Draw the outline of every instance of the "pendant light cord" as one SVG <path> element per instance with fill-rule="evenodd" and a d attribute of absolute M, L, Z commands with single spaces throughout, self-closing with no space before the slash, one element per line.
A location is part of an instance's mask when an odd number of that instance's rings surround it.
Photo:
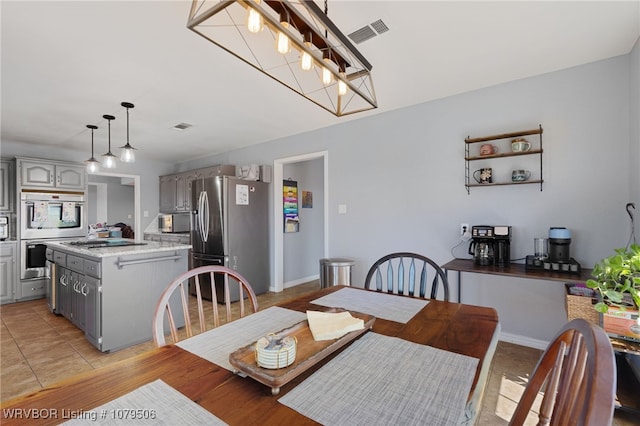
<path fill-rule="evenodd" d="M 328 0 L 325 0 L 324 3 L 325 6 L 324 11 L 325 14 L 328 18 Z M 328 38 L 328 32 L 325 26 L 325 38 Z"/>

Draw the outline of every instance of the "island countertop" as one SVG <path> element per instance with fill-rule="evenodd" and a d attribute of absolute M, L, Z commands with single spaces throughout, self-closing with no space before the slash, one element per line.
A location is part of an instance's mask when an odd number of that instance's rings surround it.
<path fill-rule="evenodd" d="M 131 239 L 118 239 L 137 244 L 136 245 L 88 248 L 80 245 L 71 245 L 67 242 L 59 241 L 46 243 L 49 248 L 51 248 L 81 255 L 99 258 L 103 258 L 115 256 L 132 255 L 151 253 L 155 253 L 164 251 L 187 250 L 191 248 L 191 245 L 185 244 L 165 242 L 146 241 L 137 242 Z M 78 240 L 81 241 L 91 241 L 89 240 Z"/>

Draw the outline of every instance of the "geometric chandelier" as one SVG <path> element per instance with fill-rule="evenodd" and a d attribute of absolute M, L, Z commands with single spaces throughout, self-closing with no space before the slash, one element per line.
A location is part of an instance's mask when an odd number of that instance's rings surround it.
<path fill-rule="evenodd" d="M 326 0 L 324 13 L 312 0 L 193 0 L 187 27 L 267 75 L 338 117 L 377 108 L 377 102 L 371 76 L 371 65 L 326 15 Z"/>

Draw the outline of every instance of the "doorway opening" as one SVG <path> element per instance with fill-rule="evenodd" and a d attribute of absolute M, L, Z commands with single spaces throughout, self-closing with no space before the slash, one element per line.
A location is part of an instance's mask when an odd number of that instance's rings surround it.
<path fill-rule="evenodd" d="M 140 211 L 140 176 L 136 175 L 102 172 L 92 174 L 98 176 L 114 177 L 131 181 L 134 190 L 133 205 L 134 203 L 133 226 L 136 241 L 142 241 L 144 233 L 141 228 Z M 97 211 L 103 212 L 109 199 L 106 199 L 106 185 L 102 185 L 89 182 L 89 185 L 96 185 L 97 191 L 96 203 Z M 102 213 L 98 213 L 98 217 L 104 217 Z"/>
<path fill-rule="evenodd" d="M 283 222 L 283 170 L 285 165 L 295 163 L 318 159 L 322 159 L 323 165 L 324 209 L 323 213 L 324 221 L 323 233 L 324 245 L 323 251 L 324 257 L 328 257 L 329 237 L 329 224 L 328 219 L 329 213 L 328 158 L 328 151 L 321 151 L 302 155 L 274 160 L 273 177 L 273 208 L 273 212 L 274 248 L 273 246 L 274 267 L 272 273 L 272 286 L 269 291 L 280 292 L 284 291 L 284 243 Z"/>

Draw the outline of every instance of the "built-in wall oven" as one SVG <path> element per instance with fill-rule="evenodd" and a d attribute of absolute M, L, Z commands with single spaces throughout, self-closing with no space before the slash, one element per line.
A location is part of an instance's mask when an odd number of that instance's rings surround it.
<path fill-rule="evenodd" d="M 21 196 L 20 235 L 21 240 L 30 239 L 81 237 L 86 235 L 85 193 L 54 193 L 32 192 L 22 192 Z"/>
<path fill-rule="evenodd" d="M 20 280 L 38 279 L 47 278 L 49 274 L 46 263 L 46 246 L 47 242 L 86 237 L 85 193 L 69 193 L 29 192 L 25 191 L 21 193 L 20 234 Z"/>

